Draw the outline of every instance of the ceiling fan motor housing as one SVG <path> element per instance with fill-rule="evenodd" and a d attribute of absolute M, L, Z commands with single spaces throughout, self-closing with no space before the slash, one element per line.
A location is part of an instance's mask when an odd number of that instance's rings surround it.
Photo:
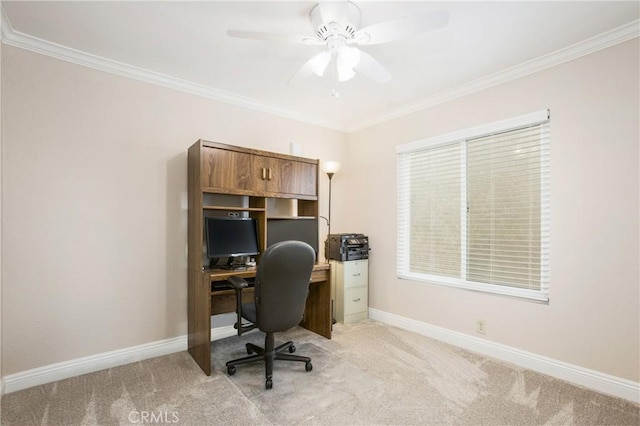
<path fill-rule="evenodd" d="M 316 4 L 310 13 L 311 24 L 318 38 L 325 41 L 333 36 L 341 36 L 348 40 L 353 39 L 357 30 L 359 29 L 361 22 L 361 12 L 358 6 L 349 1 L 344 2 L 329 2 L 321 4 Z"/>

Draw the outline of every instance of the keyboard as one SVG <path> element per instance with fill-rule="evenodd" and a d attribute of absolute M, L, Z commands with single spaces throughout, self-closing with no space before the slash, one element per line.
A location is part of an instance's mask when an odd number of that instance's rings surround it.
<path fill-rule="evenodd" d="M 233 290 L 233 287 L 225 280 L 221 280 L 223 281 L 215 281 L 211 282 L 211 287 L 212 291 Z M 243 279 L 248 283 L 248 287 L 254 287 L 255 285 L 255 277 L 248 277 Z"/>

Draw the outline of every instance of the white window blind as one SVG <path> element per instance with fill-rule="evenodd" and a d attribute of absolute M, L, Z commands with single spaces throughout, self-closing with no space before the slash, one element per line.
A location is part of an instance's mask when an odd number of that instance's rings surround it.
<path fill-rule="evenodd" d="M 398 147 L 398 277 L 403 278 L 547 301 L 549 267 L 549 120 L 547 110 Z"/>

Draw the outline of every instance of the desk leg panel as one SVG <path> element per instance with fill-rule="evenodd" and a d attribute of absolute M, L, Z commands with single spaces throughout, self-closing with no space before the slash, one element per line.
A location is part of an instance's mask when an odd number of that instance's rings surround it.
<path fill-rule="evenodd" d="M 331 338 L 331 294 L 330 281 L 325 281 L 312 283 L 309 287 L 309 292 L 306 303 L 304 322 L 301 325 L 313 332 L 329 339 Z"/>
<path fill-rule="evenodd" d="M 198 271 L 193 271 L 192 279 L 188 291 L 188 350 L 192 357 L 207 375 L 211 375 L 211 312 L 210 289 L 210 281 L 208 276 Z"/>

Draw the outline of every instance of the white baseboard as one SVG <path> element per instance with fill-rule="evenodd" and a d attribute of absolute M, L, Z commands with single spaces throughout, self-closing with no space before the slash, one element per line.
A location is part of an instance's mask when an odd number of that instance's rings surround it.
<path fill-rule="evenodd" d="M 173 353 L 187 350 L 187 335 L 173 338 L 90 356 L 74 359 L 29 370 L 9 375 L 2 378 L 5 394 L 44 384 L 102 370 Z M 216 327 L 211 330 L 212 341 L 236 335 L 236 331 L 232 326 Z"/>
<path fill-rule="evenodd" d="M 625 399 L 640 404 L 640 383 L 634 382 L 545 357 L 507 346 L 403 317 L 375 309 L 369 307 L 369 318 L 423 335 L 466 349 L 545 374 L 607 394 Z M 1 379 L 5 394 L 60 380 L 186 350 L 187 346 L 187 335 L 178 337 L 58 363 L 8 375 Z M 211 330 L 212 341 L 236 335 L 236 331 L 232 326 L 216 327 Z"/>
<path fill-rule="evenodd" d="M 640 403 L 640 383 L 635 382 L 549 358 L 511 347 L 425 323 L 372 308 L 369 308 L 369 318 L 407 330 L 484 355 L 504 361 L 603 393 L 628 400 L 635 403 Z"/>
<path fill-rule="evenodd" d="M 213 341 L 237 335 L 237 330 L 233 326 L 229 325 L 230 326 L 217 327 L 211 329 L 211 340 Z"/>

